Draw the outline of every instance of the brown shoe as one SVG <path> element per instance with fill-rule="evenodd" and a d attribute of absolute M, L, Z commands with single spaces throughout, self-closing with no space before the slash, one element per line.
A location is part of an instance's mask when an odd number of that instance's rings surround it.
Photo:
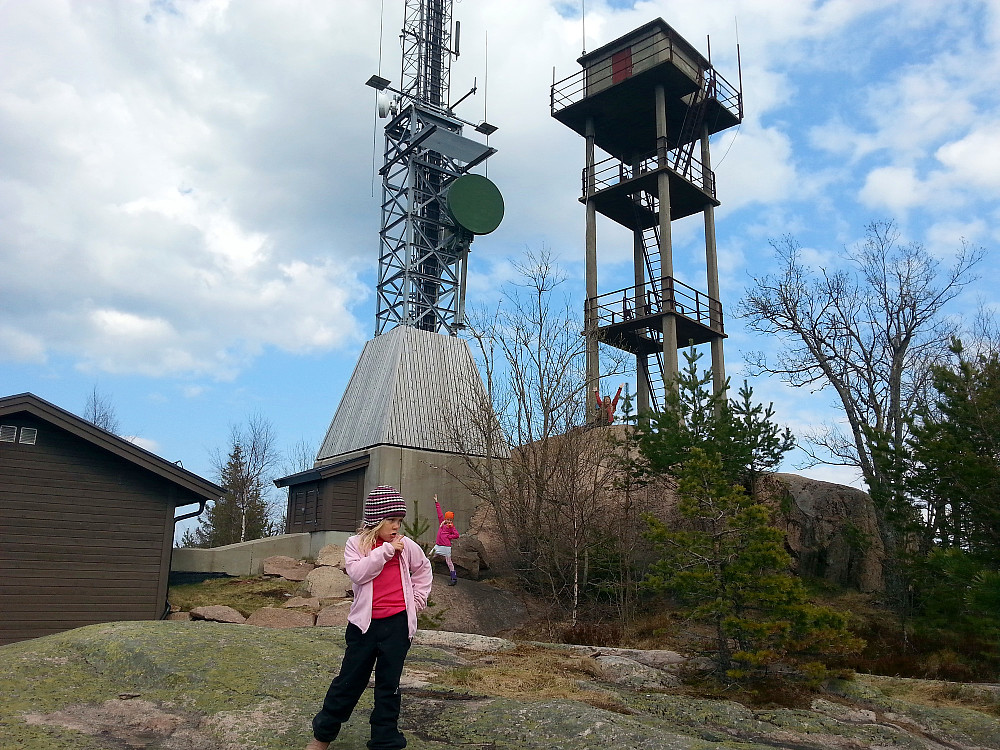
<path fill-rule="evenodd" d="M 305 750 L 328 750 L 330 743 L 328 742 L 323 742 L 313 738 L 306 747 Z"/>

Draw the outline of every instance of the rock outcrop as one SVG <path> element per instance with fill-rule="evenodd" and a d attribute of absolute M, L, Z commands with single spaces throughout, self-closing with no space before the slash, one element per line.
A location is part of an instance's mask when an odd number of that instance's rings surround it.
<path fill-rule="evenodd" d="M 314 568 L 313 564 L 284 555 L 277 555 L 266 558 L 263 562 L 263 574 L 269 576 L 279 576 L 291 581 L 303 581 Z"/>
<path fill-rule="evenodd" d="M 786 534 L 786 545 L 793 557 L 796 571 L 801 574 L 825 579 L 866 592 L 876 592 L 884 589 L 882 574 L 884 555 L 872 500 L 867 493 L 859 489 L 838 484 L 809 479 L 795 474 L 777 473 L 766 478 L 770 493 L 779 509 Z"/>
<path fill-rule="evenodd" d="M 310 572 L 305 580 L 311 597 L 322 598 L 344 598 L 352 590 L 351 581 L 345 572 L 335 567 L 319 566 Z"/>
<path fill-rule="evenodd" d="M 246 617 L 232 607 L 217 605 L 193 608 L 190 612 L 172 612 L 169 619 L 193 619 L 276 628 L 291 627 L 325 627 L 346 626 L 352 598 L 350 580 L 344 571 L 343 548 L 328 544 L 318 553 L 315 565 L 285 557 L 276 556 L 265 560 L 265 570 L 272 571 L 267 575 L 291 576 L 288 580 L 303 581 L 310 596 L 291 596 L 280 609 L 268 607 L 251 613 Z M 484 635 L 493 635 L 526 622 L 529 616 L 527 608 L 517 596 L 483 583 L 463 578 L 457 587 L 446 586 L 447 577 L 435 576 L 428 615 L 433 616 L 439 628 L 448 631 L 458 631 Z M 472 538 L 464 547 L 463 558 L 470 568 L 463 568 L 469 577 L 477 576 L 485 561 L 479 543 Z M 298 576 L 307 564 L 310 569 L 304 580 Z"/>
<path fill-rule="evenodd" d="M 793 558 L 793 569 L 802 574 L 826 579 L 867 593 L 883 590 L 883 551 L 872 501 L 867 493 L 854 487 L 810 479 L 794 474 L 776 473 L 762 476 L 759 486 L 763 499 L 775 508 L 777 523 L 786 532 L 786 546 Z M 482 503 L 470 521 L 470 531 L 458 540 L 468 546 L 475 540 L 482 549 L 482 558 L 490 560 L 496 573 L 510 574 L 507 547 L 498 530 L 493 510 L 487 503 Z M 679 524 L 678 501 L 675 489 L 668 481 L 645 488 L 642 500 L 643 510 L 671 525 Z"/>
<path fill-rule="evenodd" d="M 455 540 L 452 546 L 452 560 L 460 576 L 472 580 L 479 580 L 481 571 L 489 569 L 484 546 L 474 535 L 466 534 Z"/>
<path fill-rule="evenodd" d="M 832 681 L 798 708 L 754 708 L 729 700 L 696 698 L 670 685 L 678 676 L 668 657 L 640 659 L 640 652 L 521 643 L 466 634 L 419 631 L 403 669 L 401 727 L 413 749 L 488 748 L 495 750 L 604 750 L 616 746 L 650 750 L 706 750 L 729 747 L 745 750 L 875 750 L 889 747 L 916 750 L 983 750 L 1000 747 L 1000 687 L 860 676 L 852 682 Z M 257 628 L 221 623 L 159 621 L 100 624 L 0 647 L 0 747 L 36 750 L 64 747 L 223 750 L 236 747 L 263 750 L 305 747 L 310 735 L 310 721 L 340 663 L 344 645 L 343 628 Z M 341 747 L 363 747 L 369 735 L 370 688 L 337 740 Z"/>
<path fill-rule="evenodd" d="M 315 624 L 316 616 L 309 612 L 298 611 L 281 608 L 272 608 L 266 607 L 255 611 L 246 620 L 246 625 L 274 628 L 287 628 L 310 627 Z"/>
<path fill-rule="evenodd" d="M 224 605 L 209 605 L 191 609 L 189 615 L 196 620 L 206 620 L 223 623 L 242 624 L 246 622 L 246 618 L 243 614 L 231 607 Z"/>

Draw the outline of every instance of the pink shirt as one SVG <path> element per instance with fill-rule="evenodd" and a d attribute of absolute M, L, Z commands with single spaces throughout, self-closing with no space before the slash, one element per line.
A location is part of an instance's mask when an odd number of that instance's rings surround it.
<path fill-rule="evenodd" d="M 381 573 L 386 562 L 397 553 L 391 544 L 383 544 L 365 555 L 361 554 L 359 547 L 360 535 L 353 535 L 347 539 L 344 552 L 346 572 L 351 580 L 354 598 L 348 618 L 349 622 L 355 625 L 363 632 L 367 632 L 371 624 L 374 593 L 373 580 Z M 432 582 L 432 572 L 431 565 L 420 546 L 408 538 L 404 538 L 404 549 L 400 552 L 399 569 L 411 640 L 417 630 L 417 613 L 426 608 Z"/>
<path fill-rule="evenodd" d="M 373 590 L 372 619 L 382 619 L 403 612 L 406 608 L 399 563 L 401 556 L 395 553 L 384 565 L 382 570 L 372 581 Z M 376 540 L 376 549 L 383 544 L 382 540 Z"/>

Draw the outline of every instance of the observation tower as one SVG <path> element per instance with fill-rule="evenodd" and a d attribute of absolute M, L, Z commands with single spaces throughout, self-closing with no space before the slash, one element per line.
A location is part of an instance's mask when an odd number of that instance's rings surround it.
<path fill-rule="evenodd" d="M 741 88 L 729 84 L 704 56 L 659 18 L 578 59 L 581 71 L 552 84 L 550 98 L 551 115 L 586 139 L 581 201 L 586 206 L 586 295 L 584 322 L 587 350 L 588 395 L 599 387 L 599 345 L 603 343 L 635 355 L 637 368 L 637 411 L 663 409 L 666 383 L 678 374 L 678 347 L 710 343 L 715 391 L 725 388 L 723 341 L 726 337 L 719 288 L 714 209 L 717 205 L 715 176 L 711 169 L 710 136 L 741 123 L 743 113 Z M 598 212 L 632 234 L 634 285 L 614 291 L 599 293 L 597 223 Z M 700 289 L 675 278 L 671 237 L 671 222 L 699 213 L 704 217 L 706 286 Z"/>

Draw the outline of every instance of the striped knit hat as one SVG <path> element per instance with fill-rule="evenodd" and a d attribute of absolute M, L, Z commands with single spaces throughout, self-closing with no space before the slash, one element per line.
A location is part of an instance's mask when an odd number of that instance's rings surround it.
<path fill-rule="evenodd" d="M 363 515 L 363 525 L 367 528 L 375 527 L 384 519 L 390 517 L 406 517 L 406 506 L 405 502 L 397 490 L 393 487 L 384 485 L 374 488 L 365 500 Z"/>

